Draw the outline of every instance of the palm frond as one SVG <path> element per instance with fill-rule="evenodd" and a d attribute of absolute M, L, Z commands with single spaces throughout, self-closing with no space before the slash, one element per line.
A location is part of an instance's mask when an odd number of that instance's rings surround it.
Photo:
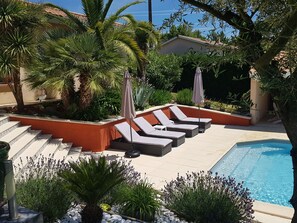
<path fill-rule="evenodd" d="M 78 163 L 70 163 L 71 170 L 66 170 L 59 173 L 59 174 L 66 182 L 66 186 L 78 196 L 81 200 L 89 204 L 95 204 L 101 200 L 113 187 L 120 183 L 124 181 L 124 167 L 117 162 L 108 163 L 104 157 L 100 157 L 97 161 L 93 159 L 88 160 L 82 160 Z"/>

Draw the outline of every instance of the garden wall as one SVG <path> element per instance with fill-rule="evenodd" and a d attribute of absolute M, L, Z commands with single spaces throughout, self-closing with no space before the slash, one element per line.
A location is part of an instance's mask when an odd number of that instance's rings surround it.
<path fill-rule="evenodd" d="M 72 142 L 74 146 L 82 146 L 84 150 L 91 150 L 95 152 L 103 151 L 109 147 L 111 139 L 112 140 L 121 136 L 115 129 L 114 125 L 125 120 L 122 118 L 104 123 L 82 122 L 66 120 L 40 118 L 25 116 L 11 115 L 9 120 L 16 121 L 20 121 L 22 125 L 31 125 L 32 129 L 41 130 L 45 134 L 52 134 L 54 138 L 63 138 L 63 142 Z M 236 125 L 240 125 L 245 126 L 250 125 L 251 118 L 233 115 L 226 113 L 214 111 L 206 109 L 197 110 L 197 108 L 188 106 L 178 106 L 184 111 L 186 115 L 194 117 L 207 117 L 213 119 L 213 124 Z M 157 124 L 158 122 L 152 113 L 156 108 L 138 114 L 137 117 L 142 116 L 152 124 Z M 169 106 L 162 107 L 162 109 L 168 117 L 173 118 L 173 115 L 170 113 Z M 133 129 L 138 130 L 138 128 L 133 124 Z"/>

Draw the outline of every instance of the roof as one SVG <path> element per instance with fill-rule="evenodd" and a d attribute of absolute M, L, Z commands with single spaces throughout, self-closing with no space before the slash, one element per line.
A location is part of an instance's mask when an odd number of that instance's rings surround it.
<path fill-rule="evenodd" d="M 192 37 L 180 35 L 177 36 L 163 43 L 162 46 L 169 44 L 171 42 L 176 40 L 177 39 L 181 39 L 195 43 L 201 44 L 203 45 L 220 46 L 226 45 L 220 42 L 213 41 L 203 40 L 199 38 Z"/>
<path fill-rule="evenodd" d="M 48 7 L 45 10 L 46 12 L 56 16 L 65 17 L 67 17 L 67 15 L 62 11 L 56 8 L 52 8 Z M 86 16 L 83 14 L 78 13 L 74 12 L 72 12 L 70 13 L 79 19 L 83 21 L 87 20 L 86 19 Z"/>
<path fill-rule="evenodd" d="M 56 8 L 48 7 L 46 7 L 45 10 L 46 12 L 56 16 L 65 17 L 67 17 L 67 15 L 62 11 Z M 69 12 L 77 18 L 82 21 L 86 21 L 87 19 L 86 15 L 84 14 L 79 13 L 75 12 Z M 121 24 L 122 23 L 115 22 L 115 26 L 120 26 Z M 38 4 L 40 3 L 25 2 L 28 4 Z"/>

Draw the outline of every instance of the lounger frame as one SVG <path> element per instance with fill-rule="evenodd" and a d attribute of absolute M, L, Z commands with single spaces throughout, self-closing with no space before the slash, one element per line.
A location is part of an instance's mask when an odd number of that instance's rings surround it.
<path fill-rule="evenodd" d="M 162 147 L 164 146 L 153 145 L 136 143 L 133 142 L 133 149 L 137 149 L 138 150 L 143 154 L 157 156 L 163 156 L 168 153 L 172 150 L 172 144 L 170 143 L 166 146 Z M 118 149 L 126 151 L 128 151 L 132 149 L 131 143 L 126 141 L 123 137 L 111 141 L 110 148 L 114 149 Z"/>

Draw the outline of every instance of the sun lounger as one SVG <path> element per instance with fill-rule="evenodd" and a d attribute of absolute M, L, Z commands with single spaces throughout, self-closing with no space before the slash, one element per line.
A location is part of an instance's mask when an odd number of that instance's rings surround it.
<path fill-rule="evenodd" d="M 186 133 L 186 137 L 192 137 L 198 134 L 198 125 L 180 124 L 176 124 L 172 121 L 160 110 L 153 111 L 153 113 L 162 125 L 167 127 L 167 130 L 174 131 L 182 132 Z"/>
<path fill-rule="evenodd" d="M 162 156 L 166 154 L 171 151 L 172 147 L 172 140 L 170 139 L 163 139 L 151 137 L 146 137 L 140 136 L 132 127 L 132 139 L 133 149 L 137 149 L 138 150 L 143 154 L 159 156 Z M 120 133 L 124 137 L 119 140 L 113 140 L 111 143 L 110 147 L 116 149 L 121 149 L 127 151 L 128 151 L 132 148 L 131 145 L 131 132 L 130 125 L 126 122 L 122 122 L 124 123 L 116 124 L 115 127 Z"/>
<path fill-rule="evenodd" d="M 188 117 L 176 106 L 171 106 L 170 109 L 177 119 L 176 123 L 187 124 L 191 124 L 198 125 L 199 123 L 199 129 L 203 131 L 204 131 L 210 127 L 212 119 L 208 118 L 200 118 Z"/>
<path fill-rule="evenodd" d="M 168 131 L 156 130 L 147 120 L 142 117 L 138 117 L 140 118 L 136 118 L 133 120 L 135 123 L 142 131 L 145 135 L 160 138 L 168 138 L 172 140 L 173 141 L 172 144 L 173 147 L 176 147 L 180 145 L 185 142 L 185 134 L 184 132 Z"/>

